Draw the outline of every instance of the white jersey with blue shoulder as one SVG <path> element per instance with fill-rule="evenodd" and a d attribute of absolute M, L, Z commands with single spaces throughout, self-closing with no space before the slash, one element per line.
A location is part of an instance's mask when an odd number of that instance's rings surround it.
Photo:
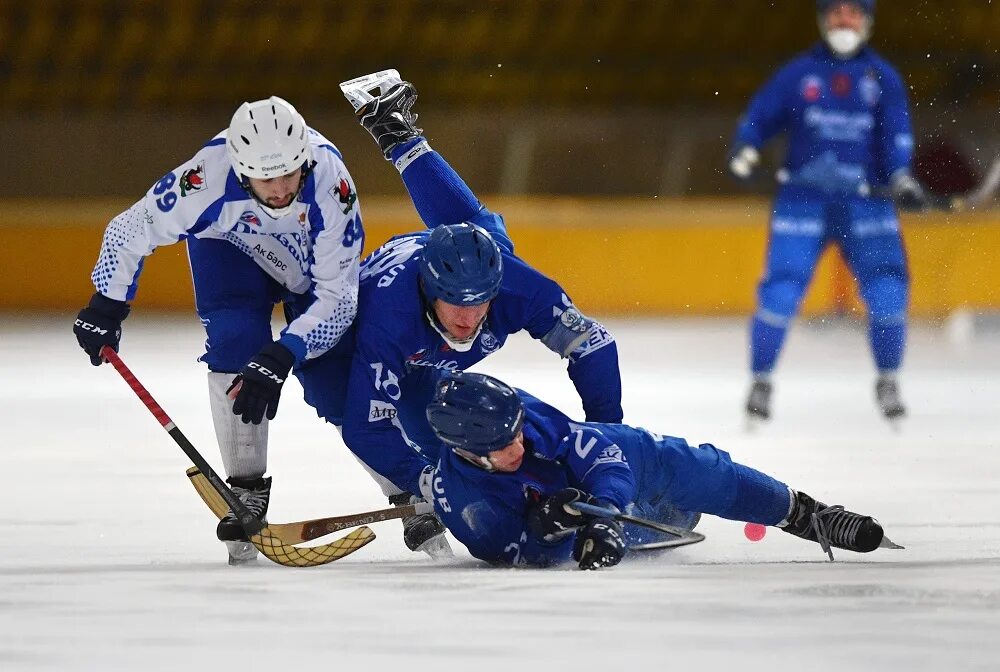
<path fill-rule="evenodd" d="M 337 343 L 357 313 L 359 262 L 365 237 L 354 183 L 336 147 L 318 132 L 309 129 L 314 166 L 290 211 L 278 219 L 270 215 L 240 185 L 227 156 L 225 130 L 214 137 L 196 155 L 156 182 L 143 198 L 109 222 L 92 278 L 97 291 L 114 300 L 129 301 L 134 297 L 144 258 L 161 246 L 172 244 L 189 237 L 222 239 L 232 243 L 284 287 L 297 295 L 312 291 L 317 299 L 283 332 L 303 340 L 306 358 L 317 357 Z"/>

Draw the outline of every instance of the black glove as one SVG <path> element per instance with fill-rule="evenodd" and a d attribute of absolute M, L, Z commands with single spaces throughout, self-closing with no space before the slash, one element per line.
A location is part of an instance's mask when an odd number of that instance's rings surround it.
<path fill-rule="evenodd" d="M 904 171 L 896 174 L 893 178 L 891 184 L 892 199 L 899 209 L 910 211 L 922 211 L 928 208 L 928 197 L 919 182 L 908 173 Z"/>
<path fill-rule="evenodd" d="M 742 182 L 748 182 L 752 178 L 760 160 L 760 156 L 758 150 L 752 146 L 748 145 L 743 145 L 736 148 L 729 157 L 727 167 L 732 177 Z"/>
<path fill-rule="evenodd" d="M 566 506 L 571 503 L 580 502 L 597 505 L 598 503 L 591 495 L 575 488 L 564 488 L 546 499 L 542 499 L 529 507 L 527 518 L 528 529 L 535 536 L 548 543 L 555 543 L 565 538 L 578 528 L 586 524 L 593 518 Z"/>
<path fill-rule="evenodd" d="M 621 525 L 617 522 L 609 518 L 593 519 L 577 532 L 573 553 L 573 558 L 579 562 L 579 568 L 583 570 L 589 570 L 618 565 L 626 551 L 626 546 Z"/>
<path fill-rule="evenodd" d="M 117 352 L 119 348 L 122 321 L 129 315 L 130 308 L 127 303 L 108 298 L 98 292 L 93 295 L 87 306 L 80 311 L 75 321 L 73 329 L 79 344 L 89 356 L 93 365 L 98 366 L 103 362 L 99 351 L 105 346 L 109 346 Z"/>
<path fill-rule="evenodd" d="M 227 394 L 237 390 L 233 407 L 234 414 L 240 415 L 243 423 L 260 425 L 266 412 L 268 420 L 274 419 L 277 410 L 281 389 L 294 363 L 294 355 L 281 344 L 274 342 L 261 349 L 240 372 L 227 390 Z"/>

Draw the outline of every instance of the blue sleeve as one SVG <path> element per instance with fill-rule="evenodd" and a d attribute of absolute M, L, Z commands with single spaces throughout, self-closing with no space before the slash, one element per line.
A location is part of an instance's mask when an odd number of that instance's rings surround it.
<path fill-rule="evenodd" d="M 567 561 L 572 551 L 572 538 L 553 544 L 547 544 L 529 534 L 526 522 L 526 497 L 519 484 L 493 481 L 494 487 L 466 483 L 451 472 L 452 478 L 443 476 L 441 463 L 431 477 L 431 487 L 435 509 L 450 532 L 464 545 L 474 557 L 487 562 L 513 566 L 549 566 Z"/>
<path fill-rule="evenodd" d="M 883 63 L 880 69 L 880 83 L 882 90 L 878 111 L 877 126 L 877 140 L 885 169 L 887 178 L 900 170 L 909 170 L 912 162 L 914 144 L 909 113 L 908 99 L 904 85 L 898 73 L 888 64 Z"/>
<path fill-rule="evenodd" d="M 637 487 L 635 477 L 620 447 L 598 430 L 582 426 L 576 426 L 571 434 L 563 439 L 558 449 L 559 453 L 569 467 L 580 489 L 623 510 L 634 500 Z"/>
<path fill-rule="evenodd" d="M 421 219 L 428 228 L 471 221 L 489 231 L 499 245 L 512 253 L 513 247 L 502 216 L 488 210 L 478 199 L 461 177 L 439 153 L 430 149 L 424 138 L 419 137 L 393 150 L 392 157 L 397 158 L 423 142 L 422 153 L 406 165 L 401 173 L 404 184 Z"/>
<path fill-rule="evenodd" d="M 588 339 L 569 356 L 568 373 L 582 401 L 586 422 L 620 423 L 623 419 L 622 396 L 622 388 L 617 347 L 613 337 L 602 324 L 595 322 L 591 327 Z"/>
<path fill-rule="evenodd" d="M 540 340 L 556 353 L 569 359 L 567 371 L 581 399 L 587 422 L 619 423 L 623 417 L 621 402 L 622 393 L 617 348 L 613 335 L 600 323 L 584 316 L 578 311 L 562 288 L 557 283 L 515 258 L 507 266 L 513 285 L 518 286 L 522 325 L 533 338 Z M 575 341 L 568 340 L 575 329 L 583 329 Z"/>
<path fill-rule="evenodd" d="M 751 100 L 749 106 L 738 125 L 735 140 L 735 146 L 750 145 L 759 149 L 770 139 L 786 128 L 790 118 L 789 91 L 794 91 L 796 66 L 797 61 L 793 61 L 778 71 L 757 93 Z"/>
<path fill-rule="evenodd" d="M 483 497 L 461 511 L 461 516 L 444 517 L 447 527 L 474 557 L 488 562 L 514 566 L 546 567 L 566 562 L 571 556 L 573 537 L 554 544 L 545 543 L 528 532 L 525 517 L 503 503 L 492 498 Z"/>
<path fill-rule="evenodd" d="M 358 333 L 358 343 L 352 363 L 348 386 L 348 395 L 344 413 L 343 438 L 349 449 L 369 467 L 403 490 L 415 494 L 420 492 L 419 483 L 420 474 L 430 463 L 408 439 L 398 417 L 398 406 L 402 392 L 399 381 L 404 372 L 401 356 L 392 338 L 376 327 L 370 325 Z"/>

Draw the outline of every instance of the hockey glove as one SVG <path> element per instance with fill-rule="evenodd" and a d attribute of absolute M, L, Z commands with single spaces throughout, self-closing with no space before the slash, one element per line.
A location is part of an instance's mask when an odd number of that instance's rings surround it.
<path fill-rule="evenodd" d="M 356 111 L 361 124 L 372 136 L 378 144 L 385 158 L 389 159 L 393 148 L 400 143 L 418 136 L 423 130 L 416 127 L 417 115 L 410 110 L 418 97 L 416 89 L 410 82 L 402 82 L 394 87 L 385 94 L 369 102 Z"/>
<path fill-rule="evenodd" d="M 294 363 L 294 355 L 281 344 L 275 342 L 269 344 L 250 360 L 233 381 L 226 393 L 235 399 L 232 412 L 241 417 L 243 423 L 259 425 L 265 415 L 270 420 L 275 418 L 282 387 Z"/>
<path fill-rule="evenodd" d="M 129 315 L 130 308 L 127 303 L 108 298 L 98 292 L 93 295 L 88 305 L 80 311 L 75 321 L 73 329 L 79 344 L 89 356 L 93 365 L 98 367 L 103 361 L 99 353 L 104 346 L 109 346 L 117 352 L 119 348 L 122 321 Z"/>
<path fill-rule="evenodd" d="M 919 182 L 904 170 L 894 174 L 891 183 L 891 192 L 893 200 L 899 209 L 910 211 L 922 211 L 928 208 L 928 198 Z"/>
<path fill-rule="evenodd" d="M 530 532 L 547 543 L 556 543 L 564 539 L 592 519 L 566 505 L 577 502 L 598 505 L 597 500 L 587 493 L 575 488 L 564 488 L 547 498 L 539 501 L 529 507 L 527 518 L 527 525 Z"/>
<path fill-rule="evenodd" d="M 760 160 L 760 156 L 757 149 L 749 145 L 743 145 L 736 149 L 731 156 L 729 160 L 728 167 L 730 174 L 739 181 L 746 182 L 752 178 Z"/>
<path fill-rule="evenodd" d="M 579 562 L 579 568 L 583 570 L 590 570 L 617 565 L 621 560 L 626 551 L 626 546 L 621 525 L 612 519 L 606 518 L 592 520 L 577 533 L 573 551 L 573 558 Z"/>

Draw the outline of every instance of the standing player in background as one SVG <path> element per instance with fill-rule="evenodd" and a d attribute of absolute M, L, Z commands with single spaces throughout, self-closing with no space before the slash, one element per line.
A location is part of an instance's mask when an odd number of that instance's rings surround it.
<path fill-rule="evenodd" d="M 707 443 L 693 448 L 684 439 L 659 435 L 629 425 L 574 422 L 552 406 L 485 374 L 459 372 L 445 375 L 425 413 L 432 428 L 447 447 L 426 484 L 426 492 L 452 533 L 479 559 L 500 564 L 548 566 L 573 558 L 583 570 L 617 565 L 633 542 L 615 519 L 583 515 L 570 506 L 580 502 L 619 512 L 625 511 L 690 530 L 698 520 L 692 516 L 683 524 L 674 519 L 678 510 L 707 513 L 729 519 L 774 526 L 822 546 L 833 560 L 832 547 L 863 553 L 895 545 L 885 539 L 881 525 L 873 518 L 823 504 L 763 473 L 732 461 L 729 454 Z"/>
<path fill-rule="evenodd" d="M 524 330 L 568 362 L 567 371 L 580 396 L 587 420 L 614 423 L 622 421 L 621 385 L 616 344 L 605 328 L 576 309 L 561 287 L 516 257 L 502 217 L 484 207 L 457 173 L 421 136 L 411 109 L 417 95 L 411 83 L 401 81 L 395 71 L 386 71 L 341 84 L 365 129 L 369 131 L 385 156 L 398 170 L 420 216 L 429 230 L 395 237 L 374 252 L 362 263 L 356 341 L 343 424 L 343 440 L 367 467 L 395 505 L 417 500 L 421 482 L 438 458 L 439 442 L 427 424 L 425 409 L 440 376 L 447 371 L 468 368 L 501 348 L 510 334 Z M 404 539 L 411 550 L 424 550 L 432 555 L 448 553 L 442 524 L 433 513 L 404 520 Z M 380 95 L 374 98 L 367 92 L 378 87 Z"/>
<path fill-rule="evenodd" d="M 791 320 L 795 315 L 822 251 L 829 242 L 837 245 L 856 279 L 869 315 L 869 338 L 878 374 L 874 391 L 880 411 L 890 421 L 906 415 L 897 380 L 905 346 L 909 285 L 908 269 L 895 205 L 909 209 L 924 209 L 927 197 L 910 172 L 913 144 L 905 87 L 896 70 L 866 45 L 872 29 L 875 0 L 817 0 L 818 20 L 823 41 L 786 65 L 755 95 L 737 130 L 729 171 L 739 179 L 750 180 L 759 163 L 759 149 L 771 138 L 782 131 L 788 135 L 788 151 L 781 174 L 787 174 L 773 205 L 765 272 L 758 288 L 758 309 L 752 320 L 750 340 L 753 379 L 746 410 L 751 419 L 769 419 L 771 411 L 772 373 Z"/>
<path fill-rule="evenodd" d="M 227 129 L 210 140 L 194 157 L 160 179 L 144 197 L 109 223 L 92 277 L 97 291 L 75 321 L 74 333 L 95 366 L 102 363 L 99 351 L 106 345 L 118 350 L 122 322 L 129 313 L 144 259 L 158 247 L 186 240 L 192 273 L 197 311 L 207 332 L 206 351 L 199 359 L 207 365 L 210 406 L 228 483 L 255 516 L 263 518 L 268 508 L 271 479 L 266 477 L 268 421 L 275 418 L 281 389 L 291 370 L 301 382 L 307 402 L 325 419 L 339 426 L 351 340 L 344 337 L 357 312 L 359 260 L 365 237 L 353 182 L 336 147 L 308 126 L 292 105 L 277 96 L 240 106 Z M 231 564 L 253 559 L 257 552 L 231 512 L 217 525 L 218 538 L 228 544 Z M 287 326 L 276 341 L 272 338 L 271 315 L 277 302 L 283 302 Z"/>

